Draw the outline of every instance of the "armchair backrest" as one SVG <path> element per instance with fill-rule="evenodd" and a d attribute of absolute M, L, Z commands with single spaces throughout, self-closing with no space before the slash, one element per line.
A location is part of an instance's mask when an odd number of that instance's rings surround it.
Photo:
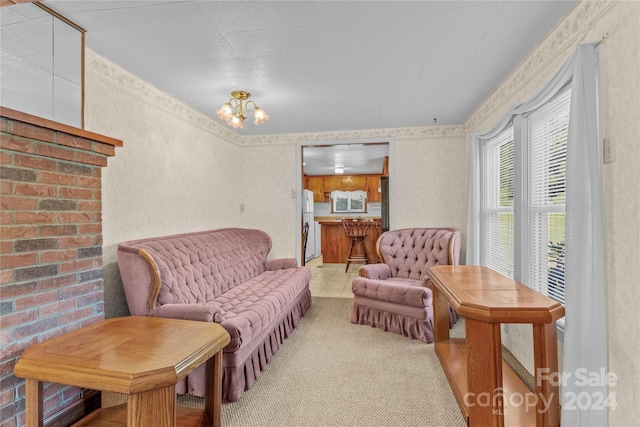
<path fill-rule="evenodd" d="M 427 276 L 428 268 L 434 265 L 458 265 L 460 253 L 460 230 L 453 228 L 408 228 L 388 231 L 380 236 L 376 244 L 376 248 L 380 259 L 391 268 L 391 277 L 407 278 L 419 280 Z"/>

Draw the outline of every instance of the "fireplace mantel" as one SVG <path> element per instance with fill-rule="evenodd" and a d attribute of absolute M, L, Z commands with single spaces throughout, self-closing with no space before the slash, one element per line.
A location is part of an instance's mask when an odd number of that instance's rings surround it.
<path fill-rule="evenodd" d="M 107 167 L 107 158 L 115 155 L 115 149 L 124 145 L 120 140 L 6 108 L 0 107 L 0 314 L 2 318 L 3 338 L 0 347 L 2 396 L 13 396 L 13 404 L 3 407 L 3 419 L 15 418 L 15 425 L 20 425 L 24 415 L 24 383 L 12 375 L 12 367 L 25 348 L 33 344 L 104 319 L 104 303 L 102 261 L 102 167 Z M 83 405 L 84 391 L 72 388 L 46 387 L 45 392 L 48 403 L 45 407 L 45 417 L 51 418 Z"/>

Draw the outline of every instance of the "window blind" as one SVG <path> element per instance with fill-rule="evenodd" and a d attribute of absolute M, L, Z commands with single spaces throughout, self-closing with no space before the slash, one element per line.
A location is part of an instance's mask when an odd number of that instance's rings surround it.
<path fill-rule="evenodd" d="M 566 178 L 566 161 L 570 100 L 571 91 L 567 88 L 561 91 L 547 103 L 528 116 L 528 197 L 527 208 L 528 226 L 526 231 L 528 244 L 525 283 L 532 288 L 564 304 L 565 212 Z"/>
<path fill-rule="evenodd" d="M 514 278 L 514 140 L 513 125 L 509 127 L 493 138 L 484 143 L 480 148 L 482 182 L 481 187 L 481 211 L 480 228 L 482 247 L 480 258 L 481 264 Z"/>

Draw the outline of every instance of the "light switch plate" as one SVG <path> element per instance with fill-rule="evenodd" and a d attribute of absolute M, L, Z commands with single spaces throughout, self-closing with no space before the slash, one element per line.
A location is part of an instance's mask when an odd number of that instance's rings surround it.
<path fill-rule="evenodd" d="M 603 140 L 604 156 L 604 163 L 606 164 L 613 163 L 615 160 L 615 153 L 613 140 L 610 138 L 606 138 Z"/>

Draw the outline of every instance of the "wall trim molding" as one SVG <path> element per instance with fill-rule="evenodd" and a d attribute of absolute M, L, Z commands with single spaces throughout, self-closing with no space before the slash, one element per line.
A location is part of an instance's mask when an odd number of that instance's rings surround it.
<path fill-rule="evenodd" d="M 355 130 L 324 132 L 269 135 L 244 136 L 241 141 L 241 145 L 246 146 L 283 145 L 287 145 L 296 144 L 302 142 L 312 142 L 346 140 L 374 140 L 378 139 L 382 140 L 411 138 L 414 139 L 431 139 L 454 138 L 462 137 L 466 135 L 466 129 L 464 125 L 451 125 L 449 126 L 433 126 L 398 128 L 388 128 L 361 130 Z"/>

